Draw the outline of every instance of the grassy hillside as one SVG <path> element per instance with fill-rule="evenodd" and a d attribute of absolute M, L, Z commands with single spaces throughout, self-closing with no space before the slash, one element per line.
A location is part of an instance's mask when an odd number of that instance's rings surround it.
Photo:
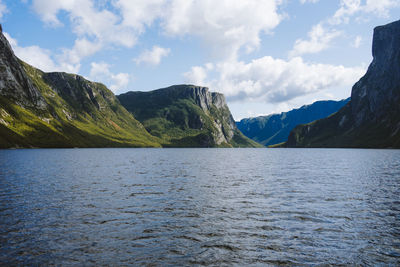
<path fill-rule="evenodd" d="M 47 103 L 46 109 L 25 108 L 14 101 L 10 101 L 7 97 L 0 96 L 0 147 L 112 147 L 149 147 L 160 146 L 157 138 L 151 136 L 137 120 L 121 106 L 118 100 L 104 85 L 88 81 L 77 75 L 62 73 L 45 73 L 25 63 L 21 62 L 25 71 Z"/>
<path fill-rule="evenodd" d="M 281 145 L 285 147 L 337 147 L 360 148 L 400 148 L 400 131 L 393 133 L 393 126 L 398 125 L 399 118 L 394 114 L 387 120 L 379 122 L 364 123 L 359 127 L 355 127 L 355 123 L 351 116 L 351 106 L 348 104 L 338 112 L 326 118 L 307 124 L 297 126 L 291 133 L 286 143 Z M 347 118 L 346 122 L 343 118 Z"/>
<path fill-rule="evenodd" d="M 222 95 L 215 93 L 209 93 L 205 88 L 189 85 L 179 85 L 148 92 L 130 92 L 117 96 L 123 106 L 129 111 L 142 123 L 149 133 L 161 139 L 164 146 L 183 147 L 260 147 L 257 143 L 247 138 L 236 128 L 229 110 Z"/>

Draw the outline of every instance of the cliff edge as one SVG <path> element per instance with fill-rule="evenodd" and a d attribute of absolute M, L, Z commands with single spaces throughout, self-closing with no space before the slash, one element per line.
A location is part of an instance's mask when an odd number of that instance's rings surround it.
<path fill-rule="evenodd" d="M 352 88 L 351 99 L 349 103 L 336 113 L 327 118 L 309 124 L 297 126 L 290 134 L 288 140 L 284 146 L 289 147 L 348 147 L 371 148 L 400 148 L 400 20 L 374 29 L 372 51 L 373 59 L 366 73 Z"/>

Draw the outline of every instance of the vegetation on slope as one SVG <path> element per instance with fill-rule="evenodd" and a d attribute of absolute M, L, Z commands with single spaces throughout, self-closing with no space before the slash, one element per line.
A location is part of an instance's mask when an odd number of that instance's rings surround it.
<path fill-rule="evenodd" d="M 0 147 L 96 147 L 149 147 L 160 146 L 157 139 L 149 134 L 139 122 L 134 119 L 132 115 L 123 108 L 111 91 L 101 84 L 89 82 L 82 77 L 77 75 L 62 73 L 45 73 L 25 63 L 21 62 L 28 76 L 39 90 L 47 103 L 47 109 L 25 108 L 4 97 L 0 97 L 1 106 L 0 117 L 2 124 L 0 130 Z"/>
<path fill-rule="evenodd" d="M 310 105 L 305 105 L 298 109 L 294 109 L 288 112 L 283 112 L 283 113 L 244 119 L 237 123 L 239 130 L 245 135 L 255 141 L 267 146 L 275 145 L 287 141 L 290 131 L 300 124 L 310 123 L 311 122 L 328 116 L 336 112 L 346 104 L 350 100 L 349 99 L 338 101 L 317 101 Z"/>
<path fill-rule="evenodd" d="M 213 93 L 209 93 L 206 89 L 190 85 L 179 85 L 148 92 L 129 92 L 118 96 L 121 104 L 137 118 L 152 135 L 159 137 L 162 141 L 163 146 L 185 147 L 259 147 L 259 145 L 245 137 L 235 126 L 229 110 L 221 94 Z"/>

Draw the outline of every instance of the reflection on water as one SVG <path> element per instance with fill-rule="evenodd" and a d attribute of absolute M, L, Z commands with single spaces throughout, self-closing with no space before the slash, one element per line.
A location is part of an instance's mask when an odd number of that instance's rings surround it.
<path fill-rule="evenodd" d="M 400 150 L 300 149 L 65 149 L 47 150 L 0 150 L 0 265 L 7 265 L 145 265 L 149 264 L 162 265 L 233 265 L 308 265 L 319 264 L 400 265 Z"/>

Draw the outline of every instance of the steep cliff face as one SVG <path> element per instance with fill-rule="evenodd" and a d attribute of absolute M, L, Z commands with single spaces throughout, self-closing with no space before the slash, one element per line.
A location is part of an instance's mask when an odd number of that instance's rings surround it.
<path fill-rule="evenodd" d="M 266 146 L 277 144 L 287 141 L 289 135 L 291 130 L 298 125 L 308 123 L 328 116 L 336 112 L 346 104 L 350 99 L 349 97 L 348 99 L 339 101 L 317 101 L 310 105 L 305 105 L 300 108 L 278 114 L 274 114 L 266 116 L 258 116 L 260 117 L 242 119 L 237 125 L 240 131 L 246 136 Z"/>
<path fill-rule="evenodd" d="M 293 147 L 400 147 L 400 20 L 386 25 L 374 28 L 373 44 L 372 48 L 373 60 L 369 67 L 367 73 L 352 87 L 351 101 L 337 113 L 326 119 L 321 120 L 305 125 L 296 127 L 291 133 L 286 146 Z"/>
<path fill-rule="evenodd" d="M 0 33 L 0 148 L 19 147 L 115 147 L 160 146 L 158 139 L 150 135 L 138 121 L 127 111 L 122 107 L 116 97 L 104 85 L 88 81 L 81 76 L 63 73 L 45 73 L 23 62 L 16 58 L 8 42 L 2 33 Z"/>
<path fill-rule="evenodd" d="M 353 86 L 351 97 L 351 107 L 352 115 L 357 126 L 372 120 L 376 122 L 388 119 L 389 113 L 393 112 L 400 115 L 400 32 L 400 21 L 398 21 L 387 25 L 374 28 L 374 34 L 372 48 L 373 60 L 368 69 L 367 73 Z"/>
<path fill-rule="evenodd" d="M 20 106 L 42 109 L 46 109 L 46 103 L 39 90 L 34 85 L 25 72 L 18 58 L 14 54 L 9 43 L 3 34 L 1 24 L 0 26 L 0 95 L 5 96 L 19 103 Z"/>
<path fill-rule="evenodd" d="M 222 94 L 209 92 L 208 88 L 190 85 L 177 85 L 166 88 L 147 92 L 130 92 L 117 96 L 123 106 L 135 116 L 145 127 L 150 133 L 164 140 L 164 146 L 171 146 L 212 147 L 219 146 L 235 147 L 242 146 L 259 146 L 244 136 L 243 136 L 236 126 L 228 107 Z"/>

